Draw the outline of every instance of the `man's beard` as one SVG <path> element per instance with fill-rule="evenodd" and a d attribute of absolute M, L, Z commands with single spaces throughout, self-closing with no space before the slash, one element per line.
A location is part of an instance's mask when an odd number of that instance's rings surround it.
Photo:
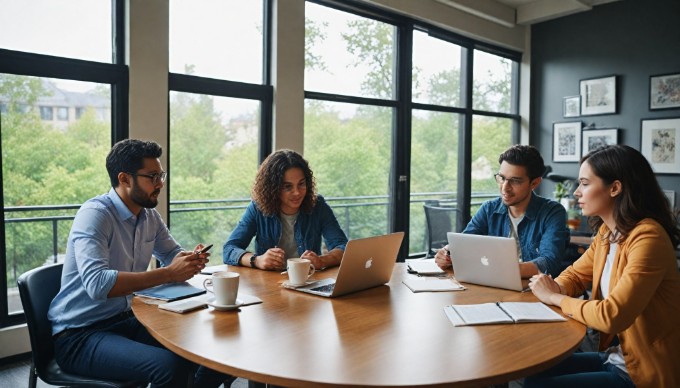
<path fill-rule="evenodd" d="M 151 195 L 158 194 L 160 190 L 155 191 L 150 195 L 148 195 L 144 192 L 135 184 L 132 191 L 131 196 L 132 201 L 137 204 L 145 208 L 154 208 L 158 205 L 158 201 L 152 198 Z"/>

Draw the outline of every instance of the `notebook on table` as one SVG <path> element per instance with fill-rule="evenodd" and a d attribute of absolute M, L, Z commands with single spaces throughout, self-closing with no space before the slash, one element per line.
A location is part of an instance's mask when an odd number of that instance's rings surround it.
<path fill-rule="evenodd" d="M 179 282 L 177 283 L 168 283 L 157 286 L 134 292 L 133 294 L 137 296 L 141 296 L 149 298 L 168 301 L 172 301 L 195 296 L 206 293 L 205 289 L 195 287 L 186 282 Z"/>
<path fill-rule="evenodd" d="M 517 246 L 514 238 L 510 238 L 449 232 L 447 234 L 454 276 L 459 281 L 493 287 L 519 291 L 523 290 L 517 254 Z"/>
<path fill-rule="evenodd" d="M 335 297 L 382 285 L 389 282 L 405 232 L 397 232 L 391 234 L 351 240 L 347 243 L 336 278 L 324 279 L 302 287 L 294 288 L 295 290 L 325 297 Z"/>

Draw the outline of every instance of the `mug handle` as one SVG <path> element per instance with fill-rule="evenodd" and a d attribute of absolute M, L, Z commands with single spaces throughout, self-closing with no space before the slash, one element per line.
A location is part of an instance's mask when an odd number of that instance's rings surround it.
<path fill-rule="evenodd" d="M 309 272 L 307 277 L 309 280 L 309 276 L 310 277 L 315 273 L 315 269 L 314 265 L 310 263 L 310 266 L 311 272 Z"/>
<path fill-rule="evenodd" d="M 210 286 L 213 286 L 212 279 L 210 278 L 206 279 L 205 279 L 203 283 L 203 288 L 207 291 L 214 294 L 214 291 L 208 288 L 208 282 Z"/>

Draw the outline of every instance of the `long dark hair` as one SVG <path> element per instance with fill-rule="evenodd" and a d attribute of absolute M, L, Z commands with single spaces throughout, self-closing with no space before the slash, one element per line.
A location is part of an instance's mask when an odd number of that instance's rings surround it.
<path fill-rule="evenodd" d="M 307 190 L 300 209 L 306 213 L 310 213 L 317 200 L 314 176 L 307 162 L 301 155 L 294 151 L 287 149 L 283 149 L 270 154 L 259 167 L 252 190 L 251 195 L 254 201 L 263 214 L 269 216 L 279 214 L 281 206 L 280 193 L 282 189 L 284 176 L 285 172 L 291 168 L 300 168 L 303 172 L 305 177 Z"/>
<path fill-rule="evenodd" d="M 621 182 L 621 195 L 615 196 L 614 217 L 618 233 L 617 242 L 623 242 L 634 227 L 644 218 L 651 218 L 658 222 L 665 230 L 671 239 L 673 246 L 680 244 L 680 230 L 674 218 L 668 202 L 661 188 L 647 159 L 638 151 L 626 145 L 612 145 L 598 148 L 584 156 L 580 160 L 581 165 L 587 161 L 595 175 L 599 177 L 607 186 L 617 180 Z M 589 223 L 592 229 L 597 231 L 603 222 L 599 216 L 589 217 Z"/>

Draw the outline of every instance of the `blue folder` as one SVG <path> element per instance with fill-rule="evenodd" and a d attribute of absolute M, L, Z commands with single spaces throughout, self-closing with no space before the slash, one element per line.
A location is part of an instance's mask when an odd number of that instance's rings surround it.
<path fill-rule="evenodd" d="M 195 287 L 186 282 L 181 282 L 177 283 L 168 283 L 134 292 L 134 295 L 140 296 L 168 301 L 172 301 L 195 296 L 206 293 L 205 289 Z"/>

